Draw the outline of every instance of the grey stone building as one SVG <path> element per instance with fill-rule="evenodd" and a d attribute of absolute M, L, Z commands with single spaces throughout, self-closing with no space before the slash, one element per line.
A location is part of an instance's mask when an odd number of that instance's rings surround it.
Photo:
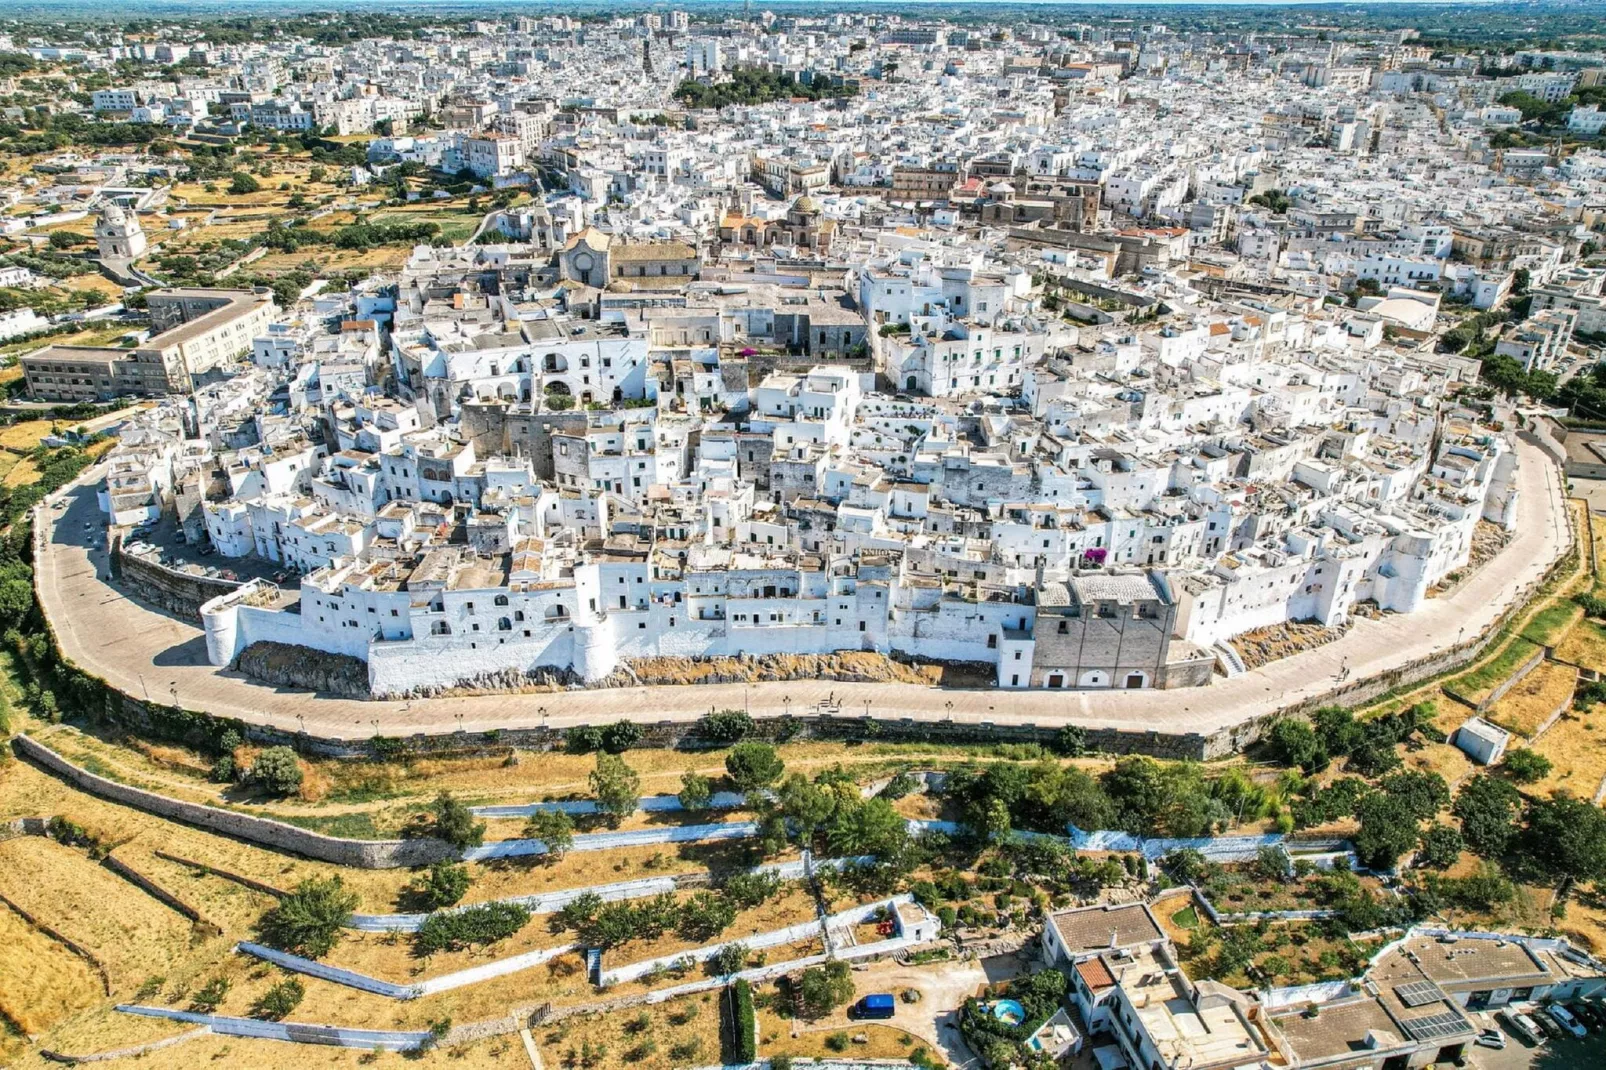
<path fill-rule="evenodd" d="M 1166 666 L 1177 604 L 1162 575 L 1152 572 L 1113 573 L 1101 572 L 1073 576 L 1068 582 L 1048 581 L 1037 592 L 1037 618 L 1030 686 L 1045 688 L 1145 688 L 1166 686 Z"/>

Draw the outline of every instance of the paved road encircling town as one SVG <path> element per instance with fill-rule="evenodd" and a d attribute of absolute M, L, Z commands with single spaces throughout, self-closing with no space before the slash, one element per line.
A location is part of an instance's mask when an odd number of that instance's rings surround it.
<path fill-rule="evenodd" d="M 71 661 L 127 693 L 293 732 L 346 740 L 415 734 L 606 723 L 617 719 L 690 721 L 719 708 L 747 709 L 756 716 L 807 715 L 833 703 L 841 714 L 966 723 L 1014 723 L 1206 735 L 1328 691 L 1345 672 L 1351 681 L 1380 674 L 1476 635 L 1546 571 L 1571 540 L 1559 472 L 1538 448 L 1521 441 L 1519 516 L 1513 538 L 1501 552 L 1445 597 L 1430 600 L 1416 613 L 1358 620 L 1344 638 L 1207 687 L 1166 691 L 1018 691 L 941 689 L 922 685 L 804 680 L 768 683 L 669 686 L 382 701 L 336 698 L 267 685 L 209 665 L 201 627 L 130 598 L 102 578 L 107 569 L 95 492 L 96 468 L 66 493 L 69 508 L 42 512 L 45 533 L 36 562 L 38 591 L 62 650 Z"/>

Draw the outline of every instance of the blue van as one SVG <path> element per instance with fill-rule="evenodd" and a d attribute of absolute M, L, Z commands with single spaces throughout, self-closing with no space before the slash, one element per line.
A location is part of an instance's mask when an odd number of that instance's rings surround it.
<path fill-rule="evenodd" d="M 889 1019 L 894 1017 L 896 1007 L 893 995 L 883 993 L 866 995 L 854 1007 L 854 1017 L 861 1019 Z"/>

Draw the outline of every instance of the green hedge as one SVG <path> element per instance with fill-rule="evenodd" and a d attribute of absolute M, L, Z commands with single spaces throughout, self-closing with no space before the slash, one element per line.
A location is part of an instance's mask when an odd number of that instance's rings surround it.
<path fill-rule="evenodd" d="M 731 1062 L 742 1064 L 752 1063 L 756 1058 L 755 1031 L 755 1011 L 751 986 L 747 980 L 737 979 L 731 987 L 732 1015 Z"/>

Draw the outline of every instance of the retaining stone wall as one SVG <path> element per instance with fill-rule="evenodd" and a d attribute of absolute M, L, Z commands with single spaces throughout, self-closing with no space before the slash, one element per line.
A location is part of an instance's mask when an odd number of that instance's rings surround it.
<path fill-rule="evenodd" d="M 360 841 L 339 839 L 276 821 L 175 799 L 119 783 L 85 771 L 26 735 L 17 735 L 12 742 L 18 753 L 89 793 L 170 819 L 250 842 L 335 864 L 370 869 L 412 867 L 443 859 L 453 854 L 447 845 L 432 839 L 388 841 Z"/>

